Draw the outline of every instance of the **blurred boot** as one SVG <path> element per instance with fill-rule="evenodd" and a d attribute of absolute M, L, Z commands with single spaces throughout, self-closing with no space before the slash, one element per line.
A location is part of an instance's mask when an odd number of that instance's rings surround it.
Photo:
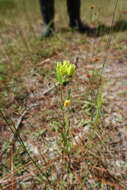
<path fill-rule="evenodd" d="M 69 17 L 69 25 L 71 28 L 80 32 L 83 33 L 90 30 L 89 26 L 86 25 L 82 23 L 80 16 L 80 10 L 81 4 L 81 0 L 67 0 L 67 9 Z"/>
<path fill-rule="evenodd" d="M 54 0 L 40 0 L 41 13 L 43 18 L 44 24 L 44 28 L 42 33 L 42 37 L 41 35 L 42 39 L 44 37 L 49 37 L 54 31 Z"/>

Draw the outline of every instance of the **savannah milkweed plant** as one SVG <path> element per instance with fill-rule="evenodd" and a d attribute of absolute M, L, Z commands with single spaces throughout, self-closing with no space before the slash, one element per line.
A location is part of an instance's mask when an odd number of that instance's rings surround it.
<path fill-rule="evenodd" d="M 59 83 L 63 85 L 64 84 L 68 82 L 69 82 L 70 78 L 72 77 L 76 70 L 76 66 L 75 65 L 70 63 L 70 61 L 66 61 L 66 60 L 62 62 L 58 62 L 56 68 L 56 78 Z"/>

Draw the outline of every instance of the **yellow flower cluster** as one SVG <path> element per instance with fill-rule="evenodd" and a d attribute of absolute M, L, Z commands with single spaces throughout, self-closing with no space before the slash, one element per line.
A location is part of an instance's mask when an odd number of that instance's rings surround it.
<path fill-rule="evenodd" d="M 70 61 L 63 61 L 63 63 L 59 62 L 60 63 L 57 63 L 56 71 L 59 72 L 64 76 L 66 75 L 71 76 L 75 73 L 75 69 L 76 69 L 74 64 L 71 64 Z"/>
<path fill-rule="evenodd" d="M 62 62 L 58 62 L 56 68 L 56 74 L 58 82 L 63 83 L 68 81 L 68 77 L 70 77 L 74 74 L 76 70 L 76 66 L 75 65 L 70 63 L 70 61 L 66 61 L 66 60 Z"/>

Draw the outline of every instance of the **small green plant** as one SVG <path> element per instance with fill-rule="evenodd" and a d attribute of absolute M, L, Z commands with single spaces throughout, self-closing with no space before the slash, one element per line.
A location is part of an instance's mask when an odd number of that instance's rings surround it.
<path fill-rule="evenodd" d="M 63 85 L 69 83 L 70 80 L 76 71 L 76 67 L 75 65 L 70 63 L 70 61 L 63 60 L 65 61 L 61 62 L 58 62 L 56 66 L 56 79 L 58 82 L 60 86 L 60 90 L 61 98 L 61 109 L 63 117 L 63 123 L 59 130 L 61 138 L 62 147 L 62 152 L 69 155 L 71 149 L 70 132 L 70 121 L 69 108 L 71 104 L 71 90 L 66 87 L 67 97 L 63 97 Z"/>

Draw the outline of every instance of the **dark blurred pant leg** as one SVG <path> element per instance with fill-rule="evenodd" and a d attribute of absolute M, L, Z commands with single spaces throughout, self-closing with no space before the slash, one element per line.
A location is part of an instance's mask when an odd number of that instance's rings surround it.
<path fill-rule="evenodd" d="M 40 1 L 40 5 L 42 17 L 43 18 L 44 26 L 43 30 L 42 37 L 44 36 L 45 37 L 49 36 L 54 30 L 54 16 L 55 12 L 54 7 L 54 0 L 38 0 Z"/>
<path fill-rule="evenodd" d="M 40 0 L 41 13 L 45 24 L 48 24 L 52 22 L 53 24 L 54 16 L 54 12 L 55 14 L 54 7 L 54 0 Z"/>
<path fill-rule="evenodd" d="M 67 0 L 67 9 L 69 17 L 69 24 L 72 29 L 75 29 L 82 33 L 87 32 L 85 31 L 89 32 L 91 31 L 90 27 L 87 25 L 82 23 L 80 15 L 81 1 L 82 0 Z"/>
<path fill-rule="evenodd" d="M 69 23 L 71 27 L 75 26 L 80 19 L 80 14 L 81 0 L 67 0 L 67 9 L 69 17 L 69 22 L 71 23 Z"/>

